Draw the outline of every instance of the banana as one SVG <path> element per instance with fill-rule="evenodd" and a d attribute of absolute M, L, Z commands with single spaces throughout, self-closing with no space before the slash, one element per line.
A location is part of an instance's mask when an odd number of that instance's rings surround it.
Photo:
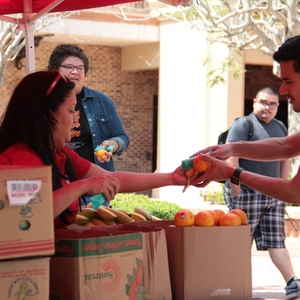
<path fill-rule="evenodd" d="M 150 212 L 142 207 L 135 207 L 134 212 L 140 214 L 145 217 L 146 220 L 152 220 L 152 216 Z"/>
<path fill-rule="evenodd" d="M 138 213 L 134 212 L 131 212 L 129 215 L 133 220 L 138 221 L 146 221 L 146 218 L 142 215 Z"/>
<path fill-rule="evenodd" d="M 88 223 L 89 222 L 89 218 L 86 217 L 82 215 L 77 214 L 74 221 L 74 224 L 80 225 L 84 225 Z"/>
<path fill-rule="evenodd" d="M 112 212 L 111 211 L 106 208 L 108 207 L 100 206 L 97 210 L 97 214 L 101 219 L 110 220 L 115 220 L 117 217 L 117 215 Z"/>
<path fill-rule="evenodd" d="M 84 225 L 85 226 L 89 226 L 91 227 L 96 226 L 94 224 L 89 221 L 89 222 Z"/>
<path fill-rule="evenodd" d="M 122 212 L 127 215 L 129 215 L 129 212 L 127 210 L 123 209 L 115 209 L 118 211 Z"/>
<path fill-rule="evenodd" d="M 152 221 L 158 221 L 162 220 L 162 219 L 152 215 Z"/>
<path fill-rule="evenodd" d="M 86 207 L 89 208 L 93 208 L 93 206 L 91 202 L 89 203 L 88 203 Z"/>
<path fill-rule="evenodd" d="M 92 218 L 97 216 L 97 213 L 93 208 L 83 207 L 82 206 L 81 211 L 79 209 L 78 214 L 81 215 L 82 215 L 88 218 Z"/>
<path fill-rule="evenodd" d="M 95 226 L 106 226 L 107 224 L 102 220 L 101 220 L 97 217 L 92 217 L 94 218 L 90 218 L 89 221 L 91 223 Z"/>
<path fill-rule="evenodd" d="M 113 220 L 109 220 L 101 219 L 101 221 L 102 221 L 107 225 L 116 225 L 115 221 Z"/>
<path fill-rule="evenodd" d="M 119 223 L 123 224 L 128 223 L 134 221 L 133 219 L 126 214 L 122 212 L 119 210 L 108 207 L 104 207 L 112 213 L 116 215 L 117 216 L 115 221 L 117 221 Z"/>

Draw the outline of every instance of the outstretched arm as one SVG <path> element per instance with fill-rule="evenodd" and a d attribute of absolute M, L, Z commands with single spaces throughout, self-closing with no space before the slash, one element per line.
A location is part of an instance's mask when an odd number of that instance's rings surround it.
<path fill-rule="evenodd" d="M 281 178 L 276 178 L 265 176 L 259 175 L 245 170 L 241 172 L 240 177 L 242 183 L 262 193 L 283 201 L 289 203 L 300 203 L 300 175 L 299 171 L 293 179 L 289 180 Z M 192 185 L 199 187 L 204 187 L 212 181 L 229 180 L 233 173 L 236 168 L 223 161 L 212 157 L 210 155 L 200 154 L 201 159 L 208 161 L 211 165 L 211 166 L 204 174 L 192 181 Z"/>
<path fill-rule="evenodd" d="M 281 160 L 286 159 L 300 155 L 300 132 L 293 135 L 287 137 L 281 138 L 270 138 L 262 140 L 246 142 L 246 141 L 235 142 L 221 145 L 210 146 L 196 153 L 191 156 L 194 156 L 200 153 L 209 153 L 210 156 L 218 158 L 225 160 L 231 156 L 260 161 L 266 161 Z"/>

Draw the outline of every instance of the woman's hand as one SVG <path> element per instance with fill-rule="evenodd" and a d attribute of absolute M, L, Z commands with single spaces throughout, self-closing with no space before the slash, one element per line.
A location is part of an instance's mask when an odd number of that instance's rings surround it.
<path fill-rule="evenodd" d="M 173 177 L 174 185 L 181 185 L 185 186 L 187 184 L 188 178 L 186 176 L 186 170 L 183 170 L 180 165 L 179 167 L 175 168 L 177 169 L 173 172 Z M 197 177 L 198 172 L 195 172 L 195 173 L 192 178 L 193 180 L 196 176 Z"/>
<path fill-rule="evenodd" d="M 112 200 L 118 192 L 120 187 L 120 184 L 118 180 L 115 176 L 94 176 L 89 178 L 81 180 L 84 187 L 85 192 L 83 194 L 93 195 L 95 194 L 99 194 L 103 193 L 106 198 L 108 202 Z"/>

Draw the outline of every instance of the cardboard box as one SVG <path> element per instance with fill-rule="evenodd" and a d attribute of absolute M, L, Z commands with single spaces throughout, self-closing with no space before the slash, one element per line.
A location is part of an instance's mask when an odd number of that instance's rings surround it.
<path fill-rule="evenodd" d="M 93 227 L 87 228 L 83 227 L 72 230 L 76 226 L 70 226 L 68 230 L 55 230 L 56 252 L 50 263 L 50 299 L 70 300 L 105 299 L 159 299 L 172 300 L 165 231 L 163 229 L 150 226 L 134 225 L 124 225 Z"/>
<path fill-rule="evenodd" d="M 38 300 L 45 299 L 49 299 L 49 256 L 44 258 L 20 259 L 0 261 L 0 282 L 1 300 L 22 299 Z"/>
<path fill-rule="evenodd" d="M 169 266 L 173 300 L 200 300 L 217 299 L 244 300 L 252 299 L 251 249 L 251 241 L 250 226 L 226 226 L 204 227 L 175 227 L 173 221 L 148 221 L 147 224 L 151 224 L 165 229 L 168 249 Z"/>
<path fill-rule="evenodd" d="M 18 166 L 0 166 L 0 226 L 1 230 L 0 239 L 0 260 L 11 258 L 24 257 L 39 255 L 48 256 L 54 254 L 54 231 L 53 214 L 51 166 L 44 166 L 31 168 Z M 15 199 L 22 198 L 27 203 L 21 204 L 18 202 L 16 206 L 12 206 L 8 196 L 8 187 L 15 187 L 10 182 L 17 180 L 20 184 L 11 194 Z M 29 189 L 33 187 L 32 181 L 38 181 L 41 186 L 39 191 L 35 193 Z M 28 201 L 24 198 L 27 193 L 29 197 Z"/>

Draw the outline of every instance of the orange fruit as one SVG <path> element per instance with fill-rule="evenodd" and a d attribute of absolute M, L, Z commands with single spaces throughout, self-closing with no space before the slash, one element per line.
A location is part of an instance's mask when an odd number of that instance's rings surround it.
<path fill-rule="evenodd" d="M 175 214 L 174 218 L 174 222 L 175 226 L 185 226 L 189 227 L 194 225 L 194 215 L 190 210 L 186 209 L 181 209 Z"/>
<path fill-rule="evenodd" d="M 237 226 L 241 225 L 241 221 L 240 217 L 236 214 L 228 212 L 228 213 L 223 215 L 219 220 L 219 226 Z"/>
<path fill-rule="evenodd" d="M 219 220 L 220 216 L 213 210 L 208 210 L 209 214 L 210 212 L 214 218 L 214 226 L 218 226 L 219 224 Z"/>
<path fill-rule="evenodd" d="M 216 209 L 213 211 L 216 212 L 219 216 L 220 217 L 224 215 L 226 213 L 222 210 Z"/>
<path fill-rule="evenodd" d="M 237 208 L 230 211 L 230 213 L 232 213 L 236 214 L 240 217 L 241 221 L 241 225 L 246 225 L 247 223 L 247 216 L 245 212 L 242 210 Z"/>
<path fill-rule="evenodd" d="M 210 163 L 204 160 L 200 159 L 200 157 L 198 156 L 194 158 L 193 162 L 193 166 L 195 170 L 201 173 L 202 173 L 209 169 L 211 165 Z"/>
<path fill-rule="evenodd" d="M 104 149 L 99 149 L 101 150 L 97 150 L 96 153 L 96 157 L 102 159 L 103 157 L 107 157 L 106 152 L 106 150 Z"/>
<path fill-rule="evenodd" d="M 210 212 L 206 211 L 199 211 L 195 216 L 195 220 L 194 225 L 197 226 L 214 226 L 215 220 L 213 216 Z"/>

